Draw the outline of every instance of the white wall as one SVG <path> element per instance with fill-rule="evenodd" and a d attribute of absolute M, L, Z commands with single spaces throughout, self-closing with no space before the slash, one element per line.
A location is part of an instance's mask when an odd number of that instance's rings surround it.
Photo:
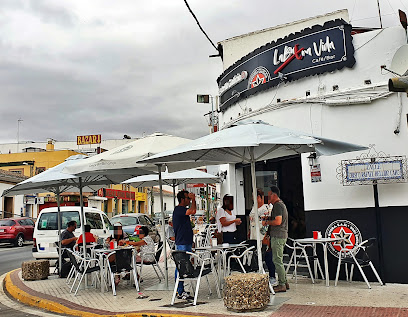
<path fill-rule="evenodd" d="M 381 69 L 381 64 L 390 68 L 392 59 L 398 48 L 407 43 L 405 30 L 400 26 L 386 29 L 353 35 L 356 63 L 352 69 L 346 68 L 336 72 L 312 76 L 284 84 L 257 94 L 232 106 L 220 115 L 221 127 L 233 121 L 248 117 L 262 120 L 277 126 L 298 130 L 316 135 L 367 146 L 374 143 L 376 150 L 389 155 L 408 155 L 408 132 L 406 118 L 408 111 L 407 93 L 399 95 L 395 93 L 367 104 L 332 106 L 324 105 L 324 99 L 344 98 L 346 94 L 356 97 L 364 95 L 378 96 L 382 93 L 388 94 L 387 80 L 395 76 Z M 305 210 L 366 207 L 374 205 L 372 186 L 341 186 L 336 170 L 341 160 L 354 158 L 364 152 L 353 152 L 340 155 L 319 158 L 317 162 L 321 165 L 322 183 L 311 183 L 309 165 L 305 155 L 302 156 L 302 163 Z M 379 194 L 380 206 L 391 206 L 408 205 L 408 184 L 379 185 Z M 228 43 L 227 55 L 242 56 L 246 54 L 245 38 L 241 38 L 234 46 L 234 40 Z M 255 116 L 256 111 L 270 104 L 278 104 L 276 98 L 289 101 L 296 100 L 297 104 L 290 104 L 277 110 L 269 110 Z M 223 188 L 230 191 L 238 184 L 236 175 L 229 173 L 228 180 Z M 311 103 L 307 101 L 305 95 L 306 90 L 311 92 L 310 98 L 322 98 L 322 103 Z M 259 37 L 264 35 L 263 44 L 271 41 L 267 32 L 256 35 L 259 44 Z M 332 88 L 334 84 L 339 86 L 340 96 L 334 98 Z M 398 123 L 401 127 L 399 134 L 393 134 Z M 402 117 L 399 117 L 400 102 L 402 102 Z M 364 85 L 367 79 L 371 80 L 372 85 Z M 408 70 L 408 56 L 406 64 Z"/>

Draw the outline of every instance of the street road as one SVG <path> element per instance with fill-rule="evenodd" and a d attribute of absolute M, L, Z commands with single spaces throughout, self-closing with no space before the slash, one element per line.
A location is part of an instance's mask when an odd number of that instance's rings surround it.
<path fill-rule="evenodd" d="M 32 253 L 32 244 L 30 243 L 22 247 L 18 247 L 10 246 L 5 244 L 0 246 L 0 275 L 8 272 L 14 269 L 21 267 L 21 263 L 28 260 L 33 260 Z"/>
<path fill-rule="evenodd" d="M 0 276 L 10 271 L 21 267 L 21 263 L 28 260 L 33 260 L 32 253 L 32 245 L 31 243 L 21 247 L 17 247 L 6 245 L 0 245 Z M 40 310 L 37 310 L 16 302 L 8 298 L 4 293 L 1 285 L 0 284 L 1 289 L 0 294 L 0 316 L 17 317 L 51 316 L 51 314 L 46 313 Z"/>

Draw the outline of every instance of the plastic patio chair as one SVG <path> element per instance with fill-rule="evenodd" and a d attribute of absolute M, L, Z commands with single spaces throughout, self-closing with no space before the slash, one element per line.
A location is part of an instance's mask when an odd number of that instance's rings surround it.
<path fill-rule="evenodd" d="M 125 274 L 132 274 L 135 285 L 136 290 L 139 291 L 139 283 L 137 277 L 136 267 L 133 254 L 133 249 L 127 248 L 129 249 L 122 249 L 116 250 L 112 252 L 107 255 L 108 260 L 111 255 L 115 254 L 115 261 L 109 263 L 108 267 L 111 280 L 112 291 L 114 296 L 116 296 L 115 276 Z"/>
<path fill-rule="evenodd" d="M 75 291 L 74 295 L 76 295 L 83 279 L 85 275 L 100 271 L 100 264 L 98 259 L 85 258 L 81 255 L 67 248 L 67 253 L 72 264 L 75 269 L 75 278 L 71 287 L 70 292 L 72 292 L 79 277 L 79 281 Z M 93 279 L 94 282 L 94 276 Z M 96 287 L 96 282 L 95 285 Z"/>
<path fill-rule="evenodd" d="M 136 264 L 141 267 L 140 268 L 139 283 L 142 275 L 142 271 L 143 267 L 147 265 L 152 266 L 158 278 L 160 283 L 161 283 L 161 278 L 165 279 L 165 277 L 159 265 L 159 262 L 163 247 L 163 243 L 164 242 L 160 241 L 157 246 L 156 252 L 154 253 L 150 253 L 146 252 L 141 254 L 141 261 Z M 147 257 L 149 258 L 153 255 L 155 260 L 151 261 L 146 261 L 143 259 Z M 161 276 L 159 275 L 158 271 L 160 272 Z"/>
<path fill-rule="evenodd" d="M 295 279 L 295 283 L 297 283 L 297 267 L 307 267 L 311 279 L 313 284 L 315 283 L 314 278 L 310 264 L 310 260 L 316 261 L 317 266 L 323 279 L 324 279 L 324 275 L 319 261 L 316 255 L 308 255 L 306 248 L 313 248 L 313 246 L 309 244 L 303 244 L 297 243 L 293 238 L 287 238 L 287 241 L 285 245 L 287 249 L 292 250 L 292 255 L 291 253 L 290 259 L 286 267 L 286 273 L 288 274 L 290 267 L 294 266 L 293 275 Z M 300 261 L 305 261 L 305 264 L 300 263 Z"/>
<path fill-rule="evenodd" d="M 213 273 L 215 277 L 217 294 L 220 299 L 221 297 L 218 281 L 218 277 L 212 264 L 210 268 L 206 268 L 206 262 L 213 263 L 211 258 L 204 259 L 195 253 L 183 251 L 173 251 L 172 256 L 176 265 L 178 272 L 174 289 L 171 302 L 171 305 L 174 305 L 174 303 L 177 291 L 178 285 L 180 281 L 197 281 L 194 293 L 194 300 L 193 305 L 196 305 L 197 301 L 201 277 L 205 276 L 208 284 L 210 294 L 212 294 L 210 286 L 208 279 L 208 274 Z M 191 262 L 192 257 L 198 265 L 195 268 Z"/>
<path fill-rule="evenodd" d="M 368 253 L 369 249 L 373 246 L 376 240 L 375 238 L 369 238 L 358 245 L 351 249 L 345 249 L 340 250 L 339 255 L 336 276 L 335 282 L 335 286 L 337 286 L 341 264 L 341 262 L 345 264 L 346 275 L 346 279 L 350 282 L 352 281 L 354 266 L 355 265 L 357 266 L 361 274 L 369 289 L 371 289 L 371 286 L 362 268 L 368 266 L 370 266 L 380 285 L 384 285 L 371 260 Z M 347 264 L 351 264 L 350 275 L 350 279 L 348 273 Z"/>

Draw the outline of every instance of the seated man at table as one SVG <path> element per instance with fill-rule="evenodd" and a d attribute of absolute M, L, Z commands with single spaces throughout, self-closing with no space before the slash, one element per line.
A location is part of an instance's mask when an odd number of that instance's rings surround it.
<path fill-rule="evenodd" d="M 134 246 L 140 251 L 138 255 L 136 257 L 136 261 L 137 263 L 141 263 L 143 256 L 143 262 L 145 263 L 154 262 L 155 260 L 155 247 L 153 239 L 149 236 L 149 231 L 148 227 L 144 226 L 142 226 L 139 230 L 139 237 L 141 240 L 136 242 L 134 241 L 128 241 L 127 243 L 130 245 Z M 148 253 L 150 254 L 145 254 Z"/>
<path fill-rule="evenodd" d="M 68 248 L 72 250 L 72 249 L 75 245 L 76 240 L 78 239 L 73 233 L 76 229 L 77 225 L 76 221 L 69 221 L 67 224 L 67 228 L 62 232 L 60 237 L 61 241 L 62 248 Z"/>

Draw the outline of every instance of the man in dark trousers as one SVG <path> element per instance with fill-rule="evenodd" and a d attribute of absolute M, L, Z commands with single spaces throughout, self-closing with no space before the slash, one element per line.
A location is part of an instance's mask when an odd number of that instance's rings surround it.
<path fill-rule="evenodd" d="M 192 251 L 193 237 L 193 232 L 191 224 L 190 215 L 194 215 L 196 212 L 196 207 L 195 194 L 182 190 L 177 195 L 179 205 L 175 207 L 173 214 L 173 226 L 175 234 L 175 238 L 176 250 L 185 251 Z M 177 294 L 177 298 L 182 299 L 194 299 L 189 293 L 184 291 L 184 283 L 180 282 L 178 286 Z M 191 201 L 191 206 L 188 210 L 187 208 L 190 204 Z M 177 268 L 176 270 L 176 278 L 177 276 Z"/>
<path fill-rule="evenodd" d="M 271 220 L 263 221 L 263 225 L 269 225 L 269 231 L 273 262 L 275 266 L 276 272 L 278 275 L 278 285 L 274 287 L 274 292 L 285 292 L 289 287 L 283 262 L 283 251 L 288 235 L 288 213 L 285 205 L 280 198 L 280 191 L 278 187 L 272 185 L 271 190 L 268 194 L 269 201 L 273 206 L 271 216 Z"/>

